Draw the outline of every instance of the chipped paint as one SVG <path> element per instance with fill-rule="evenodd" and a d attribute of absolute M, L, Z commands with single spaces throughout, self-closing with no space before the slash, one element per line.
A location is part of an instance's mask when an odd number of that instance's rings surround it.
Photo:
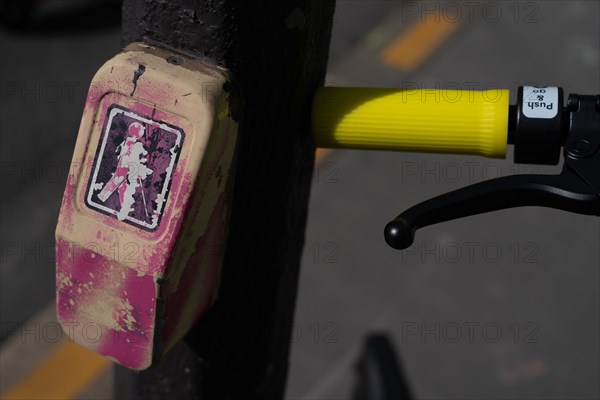
<path fill-rule="evenodd" d="M 174 73 L 171 65 L 164 61 L 170 53 L 135 43 L 107 63 L 95 76 L 88 94 L 73 158 L 74 168 L 67 181 L 56 232 L 57 292 L 57 309 L 60 322 L 73 340 L 131 369 L 145 369 L 161 354 L 183 336 L 215 300 L 227 232 L 229 194 L 233 181 L 230 169 L 235 155 L 237 124 L 228 117 L 227 93 L 214 90 L 227 82 L 222 70 L 190 59 Z M 101 147 L 110 139 L 105 129 L 113 109 L 125 110 L 135 116 L 126 121 L 110 146 Z M 170 127 L 182 133 L 179 147 L 149 140 L 150 130 Z M 101 161 L 104 154 L 110 154 L 105 172 L 99 174 Z M 156 174 L 170 176 L 170 190 L 162 191 L 164 179 Z M 112 211 L 99 212 L 98 207 L 90 207 L 90 199 Z M 204 99 L 202 91 L 208 84 L 212 95 Z"/>
<path fill-rule="evenodd" d="M 86 193 L 86 203 L 90 208 L 113 216 L 120 220 L 151 230 L 158 227 L 169 191 L 174 171 L 184 139 L 183 130 L 149 118 L 122 107 L 112 104 L 107 111 L 108 115 L 94 163 L 93 172 Z"/>
<path fill-rule="evenodd" d="M 137 84 L 139 79 L 143 73 L 144 73 L 146 68 L 144 64 L 139 64 L 138 69 L 134 72 L 133 83 L 133 89 L 130 95 L 131 96 L 133 96 L 137 88 Z M 111 72 L 112 74 L 112 69 Z"/>

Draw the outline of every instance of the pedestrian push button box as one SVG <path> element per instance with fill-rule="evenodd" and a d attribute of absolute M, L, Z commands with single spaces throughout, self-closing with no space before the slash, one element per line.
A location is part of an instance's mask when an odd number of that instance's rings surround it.
<path fill-rule="evenodd" d="M 232 111 L 237 96 L 227 71 L 219 67 L 143 43 L 134 43 L 103 65 L 94 77 L 88 93 L 65 190 L 56 231 L 56 281 L 58 318 L 64 329 L 74 341 L 131 369 L 146 369 L 181 339 L 215 301 L 227 235 L 235 163 L 238 122 Z"/>

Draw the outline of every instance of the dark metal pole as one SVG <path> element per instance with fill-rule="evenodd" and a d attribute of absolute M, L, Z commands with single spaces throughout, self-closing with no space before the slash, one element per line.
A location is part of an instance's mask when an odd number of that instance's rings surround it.
<path fill-rule="evenodd" d="M 125 43 L 140 40 L 175 49 L 200 58 L 211 60 L 230 69 L 244 92 L 243 121 L 240 128 L 240 148 L 229 239 L 219 298 L 216 304 L 188 336 L 160 365 L 138 374 L 118 367 L 116 375 L 116 398 L 134 398 L 281 399 L 284 392 L 301 254 L 302 250 L 315 148 L 310 132 L 309 117 L 312 94 L 324 81 L 335 0 L 278 0 L 268 1 L 246 0 L 125 0 L 123 8 L 123 34 Z"/>

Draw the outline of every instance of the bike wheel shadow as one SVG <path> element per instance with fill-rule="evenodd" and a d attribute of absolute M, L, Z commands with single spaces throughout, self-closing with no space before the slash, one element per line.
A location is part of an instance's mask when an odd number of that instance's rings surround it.
<path fill-rule="evenodd" d="M 388 335 L 379 332 L 370 334 L 365 338 L 361 354 L 356 366 L 356 370 L 357 378 L 353 393 L 353 400 L 409 400 L 413 399 L 411 392 L 392 343 Z"/>

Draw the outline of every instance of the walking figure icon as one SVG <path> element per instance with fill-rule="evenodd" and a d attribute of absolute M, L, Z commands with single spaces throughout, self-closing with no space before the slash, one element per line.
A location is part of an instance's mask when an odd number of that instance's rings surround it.
<path fill-rule="evenodd" d="M 148 154 L 141 141 L 144 136 L 144 128 L 139 122 L 134 122 L 129 126 L 127 139 L 116 148 L 119 153 L 119 159 L 117 167 L 111 179 L 104 186 L 98 197 L 102 202 L 106 202 L 109 196 L 116 190 L 118 190 L 121 207 L 117 214 L 118 220 L 124 220 L 127 215 L 133 210 L 134 196 L 137 188 L 142 186 L 142 183 L 151 172 L 153 171 L 146 166 L 147 158 L 143 157 Z M 143 190 L 141 193 L 144 204 L 144 210 L 147 215 L 147 204 Z"/>
<path fill-rule="evenodd" d="M 184 135 L 182 130 L 159 121 L 155 121 L 113 104 L 108 110 L 106 124 L 99 145 L 86 196 L 86 204 L 93 209 L 113 216 L 119 220 L 138 226 L 147 230 L 157 229 L 168 196 L 169 186 L 183 141 Z"/>

